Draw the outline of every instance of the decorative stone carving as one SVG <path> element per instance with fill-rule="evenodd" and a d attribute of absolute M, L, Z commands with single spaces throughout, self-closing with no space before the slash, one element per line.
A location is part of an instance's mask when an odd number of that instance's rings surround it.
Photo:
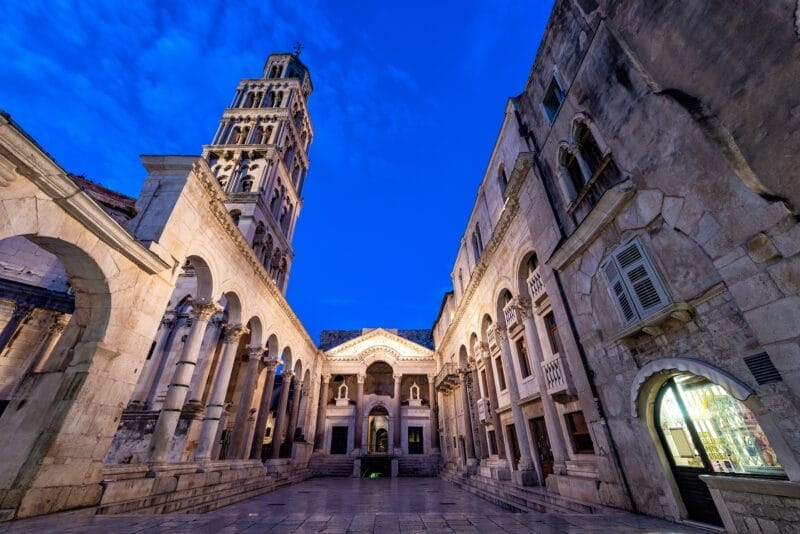
<path fill-rule="evenodd" d="M 422 403 L 420 392 L 420 388 L 415 381 L 412 384 L 409 389 L 409 407 L 420 407 Z"/>

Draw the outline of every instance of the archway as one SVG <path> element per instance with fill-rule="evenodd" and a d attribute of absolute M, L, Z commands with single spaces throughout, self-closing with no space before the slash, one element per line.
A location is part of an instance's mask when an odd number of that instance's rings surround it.
<path fill-rule="evenodd" d="M 631 397 L 633 416 L 645 416 L 669 484 L 679 507 L 688 518 L 707 523 L 722 525 L 722 521 L 706 484 L 700 475 L 720 475 L 780 479 L 786 476 L 778 457 L 752 410 L 754 397 L 751 388 L 727 373 L 698 360 L 674 358 L 652 362 L 641 369 L 633 382 Z"/>
<path fill-rule="evenodd" d="M 384 406 L 380 405 L 375 407 L 369 412 L 368 423 L 368 453 L 373 454 L 384 454 L 388 453 L 389 447 L 389 412 Z"/>

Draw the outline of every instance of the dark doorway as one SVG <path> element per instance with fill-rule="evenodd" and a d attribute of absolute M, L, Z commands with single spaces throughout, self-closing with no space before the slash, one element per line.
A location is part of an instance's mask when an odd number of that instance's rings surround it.
<path fill-rule="evenodd" d="M 361 459 L 361 474 L 362 478 L 391 477 L 391 458 L 387 457 L 377 457 L 363 456 Z"/>
<path fill-rule="evenodd" d="M 408 427 L 408 454 L 424 454 L 423 437 L 423 427 Z"/>
<path fill-rule="evenodd" d="M 538 417 L 529 420 L 531 430 L 535 444 L 537 453 L 541 466 L 543 479 L 554 472 L 553 467 L 554 462 L 553 455 L 547 431 L 544 417 Z"/>
<path fill-rule="evenodd" d="M 513 465 L 513 469 L 517 470 L 521 455 L 515 426 L 512 424 L 506 426 L 506 430 L 508 441 L 509 446 L 511 453 Z"/>
<path fill-rule="evenodd" d="M 330 454 L 347 454 L 348 430 L 348 426 L 334 426 L 332 429 L 331 445 Z"/>

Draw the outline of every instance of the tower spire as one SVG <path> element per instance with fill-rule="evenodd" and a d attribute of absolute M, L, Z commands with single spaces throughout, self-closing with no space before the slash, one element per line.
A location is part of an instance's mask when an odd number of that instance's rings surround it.
<path fill-rule="evenodd" d="M 308 69 L 297 59 L 303 46 L 298 42 L 293 53 L 273 54 L 268 57 L 262 78 L 245 78 L 240 81 L 232 102 L 224 112 L 217 132 L 211 144 L 204 147 L 203 155 L 226 195 L 226 207 L 241 231 L 281 290 L 285 290 L 293 257 L 292 242 L 295 225 L 302 203 L 301 195 L 309 164 L 308 151 L 313 135 L 313 128 L 307 111 L 307 99 L 313 89 Z"/>

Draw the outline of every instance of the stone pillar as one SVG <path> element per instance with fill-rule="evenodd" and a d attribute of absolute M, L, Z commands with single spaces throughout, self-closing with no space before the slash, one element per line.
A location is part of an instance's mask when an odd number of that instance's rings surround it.
<path fill-rule="evenodd" d="M 258 416 L 256 421 L 253 440 L 250 455 L 250 459 L 262 459 L 263 441 L 265 434 L 268 421 L 275 380 L 275 373 L 279 360 L 271 358 L 265 361 L 267 368 L 267 373 L 265 385 L 263 389 L 259 405 Z"/>
<path fill-rule="evenodd" d="M 286 441 L 292 445 L 294 442 L 294 437 L 298 424 L 301 406 L 301 398 L 303 385 L 303 381 L 298 377 L 293 378 L 294 388 L 289 419 L 289 423 L 286 436 Z"/>
<path fill-rule="evenodd" d="M 323 374 L 321 378 L 322 382 L 320 390 L 318 413 L 315 434 L 315 442 L 314 449 L 315 451 L 324 449 L 327 404 L 330 396 L 329 387 L 331 376 L 330 374 Z"/>
<path fill-rule="evenodd" d="M 461 381 L 460 388 L 461 392 L 462 410 L 466 451 L 467 465 L 472 466 L 477 464 L 471 420 L 469 396 L 467 390 L 467 379 L 468 369 L 460 369 Z"/>
<path fill-rule="evenodd" d="M 203 419 L 198 445 L 195 454 L 195 460 L 202 462 L 211 460 L 216 436 L 223 410 L 231 373 L 235 362 L 241 336 L 249 331 L 241 325 L 236 325 L 229 325 L 224 328 L 223 339 L 223 352 L 207 406 L 205 415 Z"/>
<path fill-rule="evenodd" d="M 393 400 L 395 416 L 394 417 L 394 424 L 393 447 L 396 449 L 395 454 L 400 450 L 402 441 L 401 437 L 402 433 L 401 412 L 401 384 L 403 375 L 398 373 L 393 375 L 394 379 L 394 396 Z"/>
<path fill-rule="evenodd" d="M 430 426 L 430 436 L 429 440 L 431 453 L 439 452 L 439 431 L 437 402 L 437 393 L 435 389 L 435 375 L 428 375 L 429 396 L 430 414 L 429 424 Z"/>
<path fill-rule="evenodd" d="M 278 459 L 280 454 L 280 448 L 282 443 L 284 430 L 286 425 L 288 399 L 290 386 L 293 375 L 292 370 L 285 370 L 282 374 L 282 388 L 278 407 L 276 411 L 276 417 L 272 440 L 272 444 L 271 459 Z"/>
<path fill-rule="evenodd" d="M 202 344 L 197 368 L 192 378 L 188 395 L 188 404 L 198 409 L 202 409 L 204 397 L 207 397 L 206 386 L 208 382 L 210 372 L 215 358 L 219 353 L 220 340 L 219 329 L 222 324 L 221 319 L 215 318 L 211 323 L 207 331 Z"/>
<path fill-rule="evenodd" d="M 520 450 L 520 460 L 516 474 L 515 483 L 523 485 L 535 485 L 535 471 L 530 446 L 527 437 L 528 433 L 525 418 L 519 403 L 519 393 L 515 369 L 513 365 L 508 335 L 505 330 L 498 327 L 494 332 L 500 348 L 502 361 L 504 366 L 512 414 L 516 429 L 517 439 Z"/>
<path fill-rule="evenodd" d="M 196 363 L 201 342 L 207 325 L 212 315 L 218 311 L 219 307 L 216 303 L 208 301 L 196 301 L 191 304 L 194 321 L 177 363 L 166 397 L 155 428 L 149 449 L 150 453 L 150 463 L 162 463 L 166 462 L 170 444 L 173 437 L 188 390 L 189 385 Z"/>
<path fill-rule="evenodd" d="M 38 346 L 31 361 L 30 365 L 25 374 L 32 373 L 41 372 L 46 364 L 49 357 L 66 326 L 71 316 L 59 313 L 52 317 L 52 321 L 45 335 Z"/>
<path fill-rule="evenodd" d="M 547 385 L 542 365 L 543 353 L 540 340 L 530 308 L 523 302 L 517 312 L 523 316 L 524 335 L 526 342 L 532 353 L 532 369 L 539 388 L 545 419 L 546 428 L 554 459 L 554 470 L 556 474 L 566 474 L 566 461 L 568 457 L 565 440 L 561 430 L 560 419 L 554 401 L 547 392 Z"/>
<path fill-rule="evenodd" d="M 483 360 L 487 375 L 487 383 L 489 400 L 491 405 L 492 417 L 496 440 L 497 454 L 500 459 L 506 459 L 505 439 L 498 412 L 499 404 L 497 394 L 492 360 L 488 346 L 483 342 L 480 347 L 481 356 Z"/>
<path fill-rule="evenodd" d="M 19 327 L 29 316 L 33 309 L 31 305 L 26 303 L 24 304 L 16 303 L 11 316 L 6 324 L 0 333 L 0 354 L 4 353 L 9 343 Z"/>
<path fill-rule="evenodd" d="M 175 324 L 175 320 L 174 316 L 165 316 L 161 321 L 160 326 L 158 340 L 152 353 L 151 358 L 146 364 L 134 390 L 130 404 L 135 406 L 144 407 L 156 376 L 161 365 L 161 359 L 167 357 L 165 349 L 171 336 L 172 329 Z"/>
<path fill-rule="evenodd" d="M 237 408 L 233 431 L 231 452 L 234 458 L 245 458 L 249 452 L 247 437 L 249 433 L 248 422 L 250 410 L 252 405 L 254 392 L 259 370 L 259 364 L 265 349 L 258 347 L 248 349 L 248 363 L 244 382 Z"/>
<path fill-rule="evenodd" d="M 364 383 L 366 376 L 359 374 L 357 377 L 357 392 L 354 437 L 354 453 L 361 455 L 362 442 L 364 410 L 363 400 L 364 394 Z"/>

